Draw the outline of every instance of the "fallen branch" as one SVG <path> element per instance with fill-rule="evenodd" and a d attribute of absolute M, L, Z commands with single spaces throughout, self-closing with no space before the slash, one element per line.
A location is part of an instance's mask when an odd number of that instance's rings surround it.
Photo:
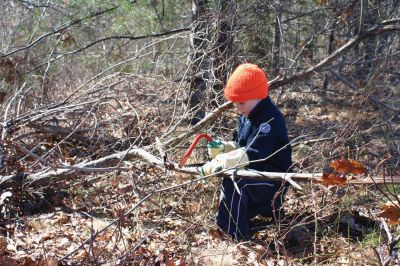
<path fill-rule="evenodd" d="M 117 170 L 122 171 L 128 171 L 132 169 L 128 167 L 124 168 L 120 167 L 98 168 L 96 166 L 114 160 L 128 159 L 133 156 L 138 157 L 150 164 L 165 169 L 165 162 L 142 148 L 133 148 L 133 149 L 116 153 L 96 160 L 85 162 L 70 166 L 68 165 L 61 165 L 52 169 L 48 168 L 39 173 L 27 174 L 21 174 L 10 176 L 0 176 L 0 189 L 22 184 L 20 182 L 31 183 L 62 176 L 64 177 L 83 172 L 109 172 Z M 283 179 L 289 182 L 296 188 L 301 189 L 301 187 L 294 182 L 308 182 L 321 179 L 323 173 L 288 173 L 262 172 L 253 170 L 235 169 L 222 171 L 210 176 L 229 177 L 233 176 L 239 178 L 245 178 L 265 180 L 280 181 Z M 379 184 L 400 183 L 400 176 L 382 177 L 370 176 L 365 178 L 349 180 L 347 184 Z M 198 167 L 187 167 L 179 168 L 175 162 L 169 170 L 190 174 L 199 175 Z"/>
<path fill-rule="evenodd" d="M 49 167 L 38 173 L 28 174 L 24 174 L 25 180 L 23 181 L 31 183 L 50 178 L 62 176 L 68 176 L 75 173 L 84 172 L 98 172 L 101 170 L 98 168 L 94 168 L 94 167 L 107 162 L 114 160 L 121 160 L 124 158 L 128 159 L 128 156 L 135 156 L 139 157 L 152 164 L 157 165 L 163 165 L 163 162 L 151 154 L 144 150 L 139 148 L 138 148 L 120 152 L 106 156 L 96 160 L 80 163 L 71 166 L 67 165 L 60 165 L 52 169 Z M 20 177 L 21 174 L 10 176 L 0 176 L 0 188 L 13 186 L 17 183 L 21 182 Z M 110 168 L 101 168 L 103 172 L 108 172 L 116 170 L 115 166 Z M 131 170 L 128 168 L 123 168 L 126 170 Z M 121 170 L 120 168 L 117 170 Z"/>
<path fill-rule="evenodd" d="M 18 186 L 21 184 L 21 176 L 27 179 L 25 181 L 30 183 L 53 177 L 66 176 L 79 172 L 107 172 L 114 171 L 116 167 L 108 168 L 92 168 L 96 166 L 103 164 L 112 160 L 117 160 L 122 161 L 127 159 L 127 156 L 137 156 L 155 165 L 164 167 L 164 162 L 146 151 L 144 150 L 151 147 L 145 147 L 145 149 L 135 148 L 122 151 L 93 161 L 85 162 L 70 166 L 68 165 L 64 165 L 46 168 L 41 172 L 32 174 L 22 173 L 16 175 L 4 176 L 0 176 L 0 188 L 4 188 Z M 198 132 L 204 127 L 216 119 L 224 111 L 232 107 L 234 103 L 230 102 L 226 102 L 218 108 L 214 110 L 197 124 L 189 131 L 184 133 L 165 142 L 163 146 L 174 146 L 179 143 Z M 57 112 L 66 108 L 45 110 L 46 113 L 53 110 Z M 30 121 L 35 121 L 32 117 L 28 116 Z M 9 122 L 10 125 L 14 123 Z"/>

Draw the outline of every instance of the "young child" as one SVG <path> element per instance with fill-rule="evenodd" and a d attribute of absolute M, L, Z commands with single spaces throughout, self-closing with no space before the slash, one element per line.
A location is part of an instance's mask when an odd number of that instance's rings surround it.
<path fill-rule="evenodd" d="M 272 102 L 268 95 L 268 80 L 263 70 L 254 64 L 245 63 L 237 67 L 230 77 L 224 90 L 225 97 L 236 105 L 237 111 L 242 114 L 239 118 L 237 135 L 234 142 L 214 141 L 208 148 L 209 153 L 213 160 L 202 167 L 203 174 L 209 175 L 222 170 L 235 167 L 244 167 L 260 171 L 277 172 L 287 172 L 292 164 L 290 146 L 284 117 Z M 231 178 L 224 178 L 222 182 L 221 197 L 216 222 L 219 227 L 237 240 L 250 238 L 250 219 L 259 214 L 268 217 L 275 217 L 282 203 L 282 199 L 287 189 L 287 184 L 280 181 L 274 181 L 247 179 L 236 179 L 236 188 Z M 241 193 L 237 192 L 237 187 Z"/>

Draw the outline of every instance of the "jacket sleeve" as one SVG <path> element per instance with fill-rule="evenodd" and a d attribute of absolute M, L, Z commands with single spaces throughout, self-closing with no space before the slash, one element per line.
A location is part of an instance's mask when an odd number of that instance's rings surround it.
<path fill-rule="evenodd" d="M 266 159 L 277 151 L 281 146 L 283 135 L 286 131 L 285 129 L 285 125 L 280 125 L 279 121 L 274 121 L 274 120 L 267 124 L 269 125 L 263 124 L 258 128 L 254 128 L 250 137 L 247 142 L 246 151 L 250 161 L 259 160 L 264 159 L 264 161 L 250 163 L 249 168 L 255 169 L 264 168 L 260 165 L 265 164 Z"/>

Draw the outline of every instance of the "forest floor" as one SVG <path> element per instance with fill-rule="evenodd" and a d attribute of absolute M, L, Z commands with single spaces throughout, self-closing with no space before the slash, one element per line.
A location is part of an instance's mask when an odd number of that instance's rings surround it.
<path fill-rule="evenodd" d="M 287 215 L 275 222 L 259 216 L 252 220 L 254 235 L 250 241 L 236 242 L 219 232 L 214 222 L 219 196 L 220 179 L 216 177 L 205 180 L 189 183 L 196 177 L 147 165 L 142 161 L 131 161 L 125 163 L 131 166 L 131 171 L 111 171 L 107 173 L 89 174 L 82 173 L 66 178 L 58 178 L 39 185 L 27 184 L 18 189 L 2 191 L 0 233 L 0 265 L 9 265 L 234 265 L 380 265 L 379 256 L 385 259 L 388 255 L 388 235 L 383 226 L 383 219 L 379 216 L 381 204 L 387 201 L 390 196 L 400 194 L 398 186 L 350 185 L 326 187 L 313 183 L 300 183 L 304 190 L 289 189 L 283 207 Z M 381 126 L 384 121 L 380 112 L 368 102 L 367 95 L 355 94 L 343 87 L 341 92 L 329 92 L 323 99 L 318 91 L 287 91 L 282 94 L 278 104 L 287 119 L 290 139 L 299 138 L 293 144 L 293 154 L 296 172 L 321 172 L 330 161 L 342 155 L 360 162 L 372 173 L 379 175 L 385 170 L 383 161 L 387 156 L 388 139 L 384 137 L 387 129 Z M 135 97 L 135 106 L 147 106 L 138 112 L 145 120 L 148 135 L 142 144 L 150 143 L 166 126 L 158 124 L 160 112 L 149 111 L 155 96 L 150 92 L 143 92 L 144 97 Z M 224 137 L 228 137 L 230 128 L 236 123 L 233 118 L 228 124 L 217 125 L 225 121 L 217 121 L 213 130 Z M 197 150 L 193 160 L 204 161 L 206 150 L 202 147 Z M 170 114 L 172 106 L 164 92 L 165 109 L 161 113 Z M 397 225 L 389 225 L 389 230 L 395 238 L 400 232 Z M 183 148 L 172 154 L 171 159 L 177 161 L 184 152 Z M 394 129 L 395 142 L 399 143 L 400 127 Z M 276 100 L 280 92 L 272 92 L 271 99 Z M 397 114 L 392 120 L 398 125 L 399 119 Z M 226 116 L 235 116 L 232 111 Z"/>

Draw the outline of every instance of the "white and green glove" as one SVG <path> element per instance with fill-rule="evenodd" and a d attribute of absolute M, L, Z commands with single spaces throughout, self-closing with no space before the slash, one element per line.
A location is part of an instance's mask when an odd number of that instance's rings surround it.
<path fill-rule="evenodd" d="M 207 146 L 208 150 L 208 156 L 209 154 L 210 158 L 215 159 L 218 154 L 225 153 L 229 152 L 238 148 L 239 148 L 238 144 L 236 142 L 232 141 L 227 141 L 229 142 L 217 140 L 211 140 L 213 141 L 209 142 Z"/>
<path fill-rule="evenodd" d="M 244 148 L 240 148 L 231 151 L 227 153 L 223 153 L 216 155 L 216 158 L 202 166 L 201 171 L 200 171 L 202 175 L 207 176 L 223 170 L 226 169 L 233 168 L 239 165 L 240 169 L 241 168 L 248 165 L 249 163 L 249 159 L 247 153 L 246 153 Z"/>

